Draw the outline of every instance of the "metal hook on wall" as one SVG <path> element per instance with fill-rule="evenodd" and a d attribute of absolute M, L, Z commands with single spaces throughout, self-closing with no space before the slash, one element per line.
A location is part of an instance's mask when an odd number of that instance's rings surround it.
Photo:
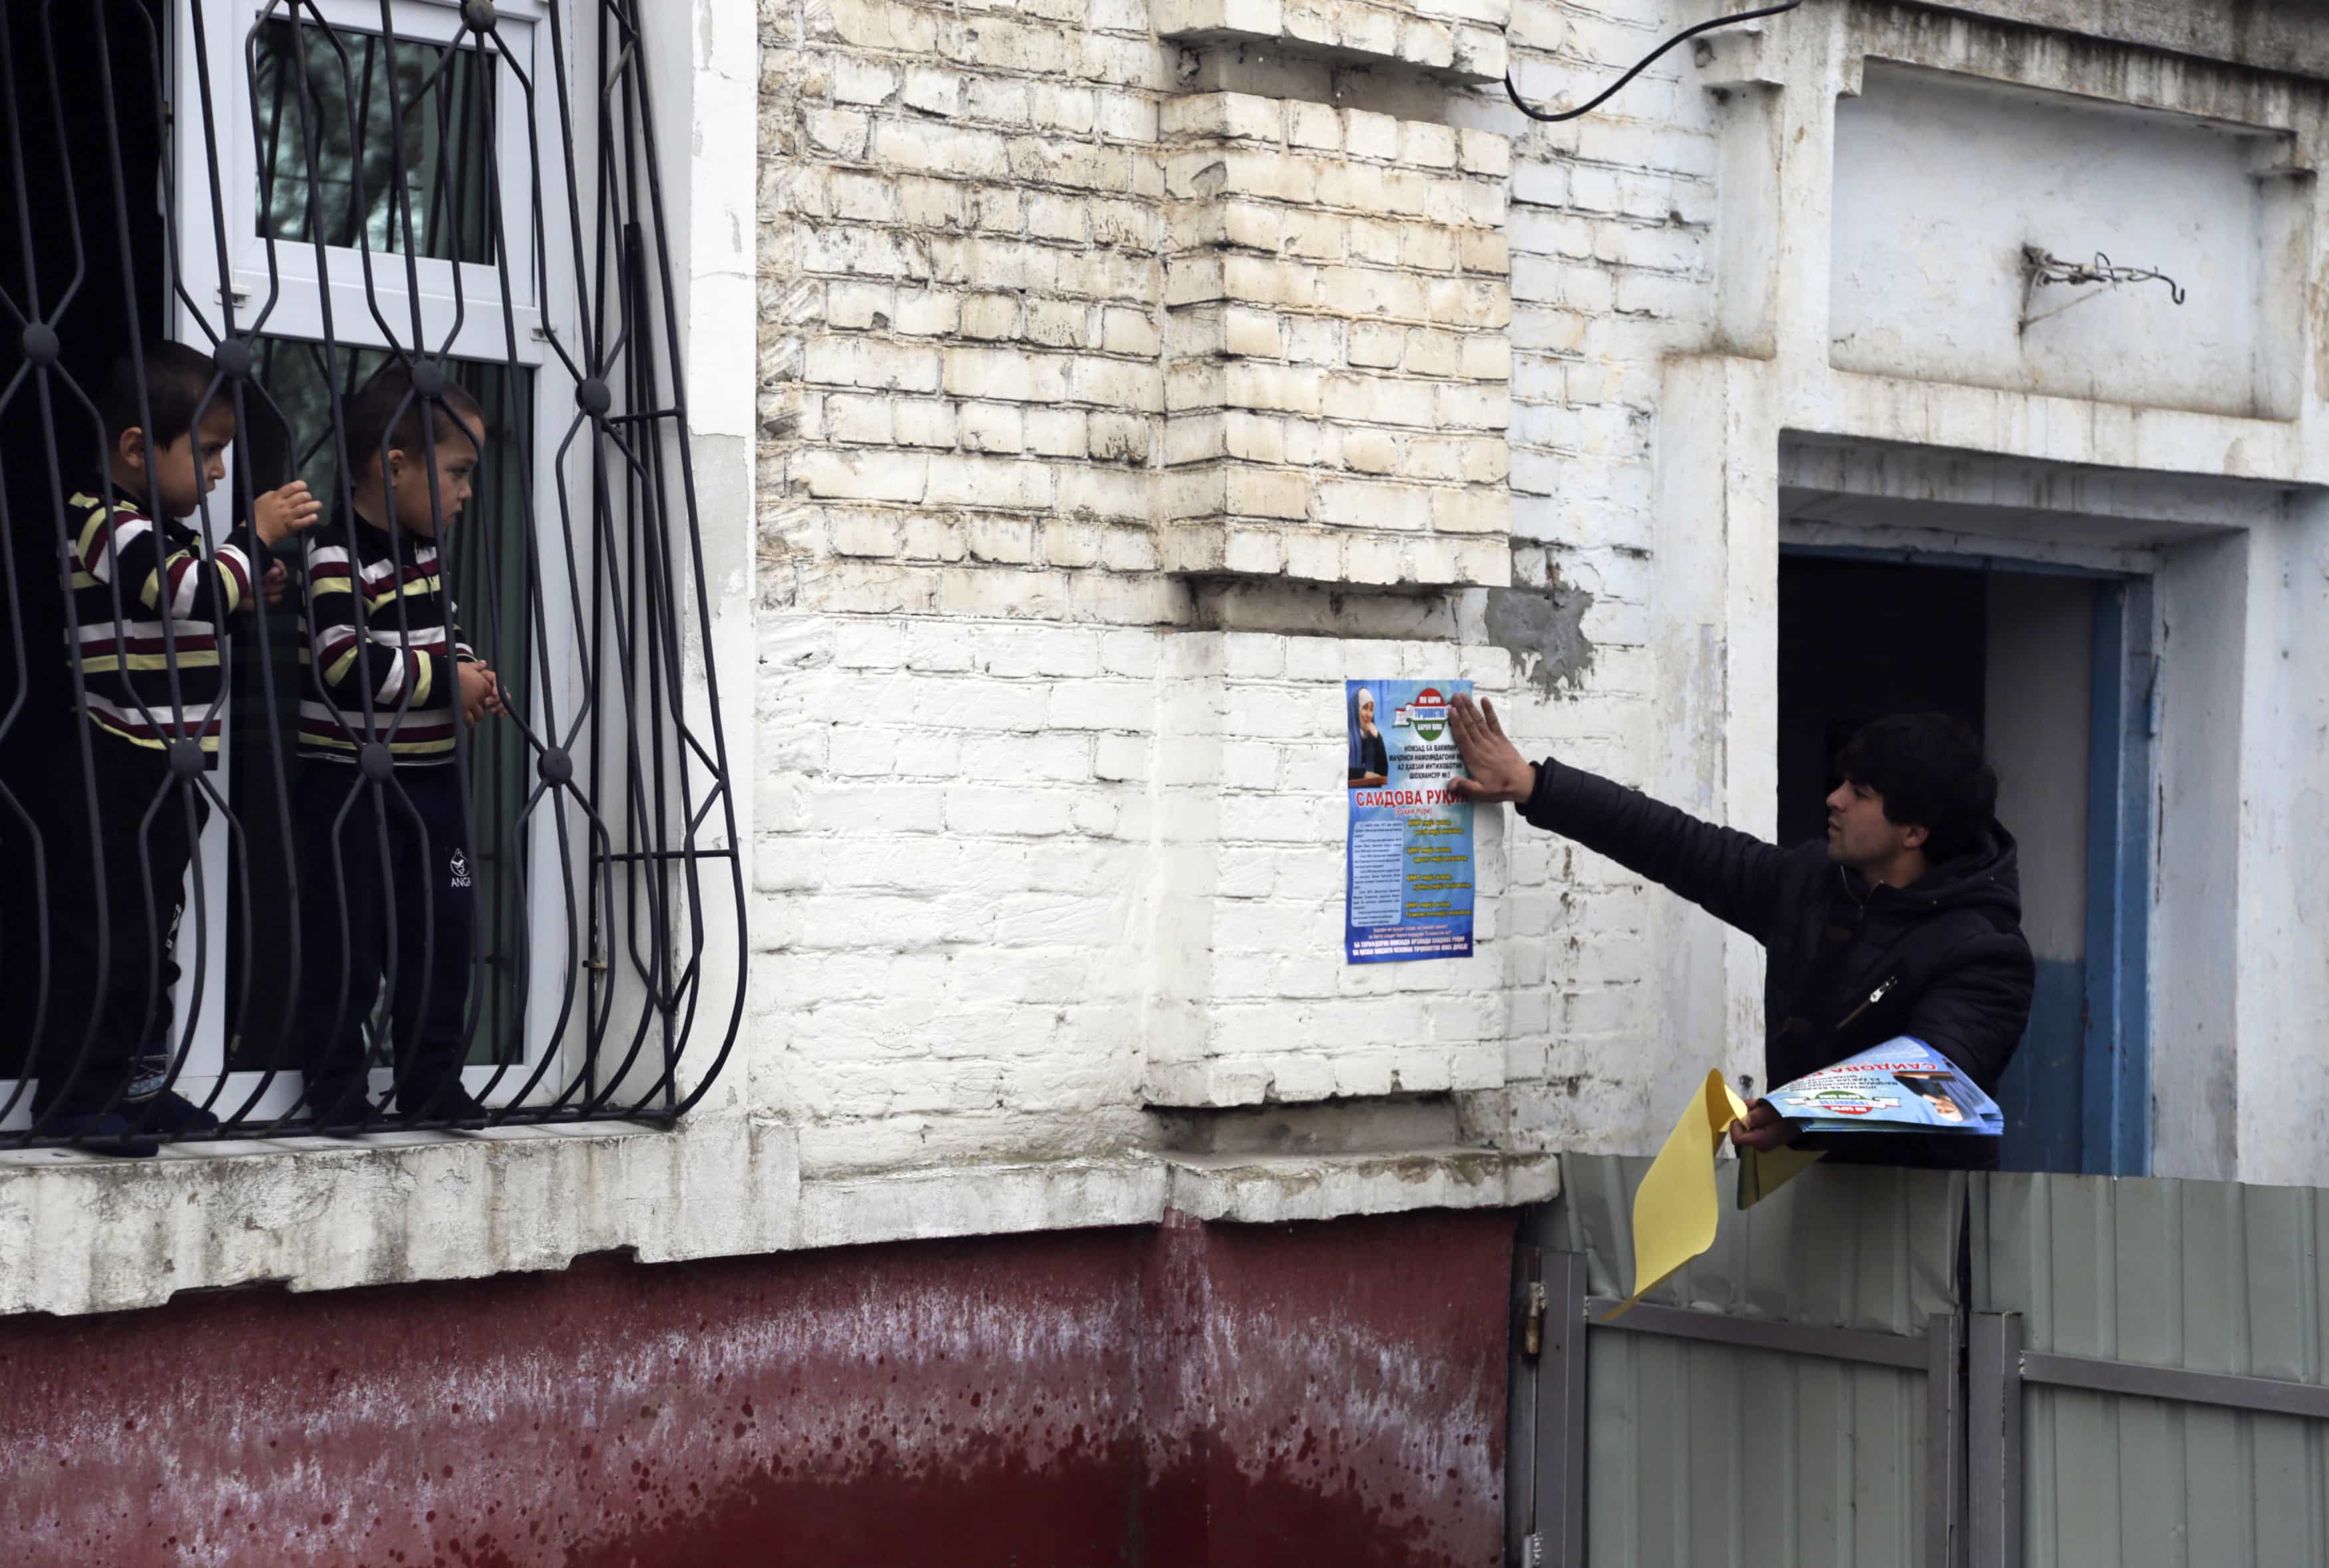
<path fill-rule="evenodd" d="M 1713 19 L 1678 33 L 1636 63 L 1596 98 L 1580 107 L 1564 111 L 1543 111 L 1531 107 L 1520 95 L 1508 71 L 1504 83 L 1513 105 L 1531 119 L 1545 123 L 1558 123 L 1579 118 L 1594 111 L 1625 88 L 1652 64 L 1679 44 L 1708 32 L 1792 11 L 1802 5 L 1804 0 L 1788 0 L 1779 4 Z"/>
<path fill-rule="evenodd" d="M 2020 324 L 2023 331 L 2124 285 L 2156 281 L 2167 284 L 2174 305 L 2184 305 L 2189 292 L 2173 277 L 2158 270 L 2116 265 L 2106 254 L 2098 252 L 2091 263 L 2065 261 L 2041 247 L 2028 246 L 2023 249 L 2026 296 L 2033 297 L 2037 289 L 2053 285 L 2078 286 L 2099 285 L 2097 292 L 2078 296 L 2050 311 L 2032 315 L 2026 310 Z"/>

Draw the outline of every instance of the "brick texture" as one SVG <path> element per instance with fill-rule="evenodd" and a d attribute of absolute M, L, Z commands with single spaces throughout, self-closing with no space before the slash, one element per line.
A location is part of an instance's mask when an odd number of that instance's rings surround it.
<path fill-rule="evenodd" d="M 1504 584 L 1508 581 L 1509 266 L 1504 230 L 1508 145 L 1495 135 L 1311 103 L 1221 92 L 1175 99 L 1164 108 L 1166 373 L 1163 550 L 1172 570 L 1276 575 L 1340 584 Z"/>
<path fill-rule="evenodd" d="M 1495 1087 L 1504 1083 L 1505 999 L 1495 909 L 1504 873 L 1493 840 L 1477 857 L 1476 953 L 1468 961 L 1353 966 L 1344 963 L 1344 679 L 1362 676 L 1471 677 L 1485 693 L 1504 690 L 1511 664 L 1502 650 L 1452 651 L 1444 644 L 1197 632 L 1168 639 L 1160 684 L 1155 812 L 1159 859 L 1148 944 L 1155 963 L 1143 1093 L 1152 1104 L 1225 1105 Z"/>
<path fill-rule="evenodd" d="M 1534 1146 L 1628 1147 L 1651 1116 L 1640 1062 L 1658 1036 L 1655 905 L 1624 871 L 1485 812 L 1478 832 L 1483 936 L 1470 962 L 1342 966 L 1341 681 L 1348 675 L 1469 676 L 1493 693 L 1523 746 L 1644 783 L 1657 751 L 1648 449 L 1660 362 L 1704 343 L 1714 138 L 1680 59 L 1653 68 L 1610 116 L 1535 128 L 1429 60 L 1350 43 L 1370 8 L 1507 39 L 1524 89 L 1554 98 L 1634 58 L 1672 18 L 1649 0 L 1517 5 L 1511 17 L 1400 7 L 1239 9 L 1214 0 L 1048 0 L 956 8 L 910 0 L 767 0 L 761 27 L 759 673 L 752 1009 L 740 1061 L 754 1104 L 797 1129 L 806 1174 L 1079 1156 L 1155 1136 L 1145 1108 L 1454 1089 L 1498 1137 Z M 1480 631 L 1485 584 L 1584 589 L 1593 662 L 1548 695 Z M 1191 89 L 1212 33 L 1273 37 L 1288 97 Z M 1211 630 L 1221 583 L 1286 595 L 1268 632 Z M 1403 595 L 1356 637 L 1338 625 L 1331 596 L 1381 587 Z M 1357 64 L 1395 93 L 1336 101 L 1325 73 Z"/>
<path fill-rule="evenodd" d="M 1500 81 L 1509 62 L 1504 30 L 1509 13 L 1508 0 L 1420 0 L 1387 4 L 1358 0 L 1158 0 L 1156 27 L 1164 37 L 1193 41 L 1255 40 L 1373 61 L 1391 61 L 1458 80 Z"/>

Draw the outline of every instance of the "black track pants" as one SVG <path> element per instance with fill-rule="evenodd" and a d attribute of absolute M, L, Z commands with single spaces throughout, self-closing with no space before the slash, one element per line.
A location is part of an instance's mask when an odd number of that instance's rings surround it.
<path fill-rule="evenodd" d="M 404 1098 L 427 1094 L 459 1071 L 464 1060 L 475 905 L 468 832 L 456 765 L 397 767 L 386 782 L 374 785 L 354 765 L 310 761 L 298 784 L 297 811 L 301 840 L 302 1047 L 310 1103 L 318 1103 L 320 1086 L 347 1086 L 365 1070 L 363 1028 L 387 986 L 390 1029 Z"/>

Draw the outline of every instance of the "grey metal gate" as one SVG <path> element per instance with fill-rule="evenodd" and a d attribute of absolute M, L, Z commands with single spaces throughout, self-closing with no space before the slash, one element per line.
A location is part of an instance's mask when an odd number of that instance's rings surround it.
<path fill-rule="evenodd" d="M 1648 1160 L 1581 1157 L 1564 1160 L 1564 1195 L 1523 1225 L 1521 1271 L 1543 1285 L 1538 1355 L 1518 1357 L 1510 1538 L 1513 1561 L 1617 1568 L 1947 1564 L 1961 1484 L 1957 1265 L 1966 1178 L 1935 1172 L 1868 1171 L 1834 1179 L 1816 1170 L 1744 1216 L 1728 1215 L 1716 1247 L 1614 1322 L 1603 1322 L 1632 1279 L 1630 1203 Z"/>
<path fill-rule="evenodd" d="M 2318 1190 L 2190 1181 L 2048 1176 L 1983 1177 L 1974 1185 L 1974 1294 L 1970 1366 L 1973 1563 L 1983 1568 L 2275 1568 L 2329 1563 L 2329 1195 Z"/>
<path fill-rule="evenodd" d="M 2118 1563 L 2204 1568 L 2329 1563 L 2329 1213 L 2323 1192 L 2175 1181 L 1840 1169 L 1815 1170 L 1747 1216 L 1728 1216 L 1717 1247 L 1614 1322 L 1605 1320 L 1631 1276 L 1629 1207 L 1647 1160 L 1570 1158 L 1561 1200 L 1527 1216 L 1518 1255 L 1508 1558 L 1520 1564 L 1835 1564 L 1840 1568 L 2082 1568 Z"/>

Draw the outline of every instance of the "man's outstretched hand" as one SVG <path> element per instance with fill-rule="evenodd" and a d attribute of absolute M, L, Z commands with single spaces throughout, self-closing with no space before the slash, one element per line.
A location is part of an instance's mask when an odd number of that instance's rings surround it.
<path fill-rule="evenodd" d="M 1504 731 L 1492 703 L 1477 705 L 1469 695 L 1458 694 L 1450 703 L 1450 720 L 1456 744 L 1469 777 L 1457 777 L 1450 782 L 1450 790 L 1457 798 L 1481 803 L 1526 801 L 1534 791 L 1537 767 L 1523 757 Z"/>
<path fill-rule="evenodd" d="M 1798 1133 L 1767 1100 L 1758 1100 L 1751 1105 L 1745 1121 L 1734 1120 L 1730 1130 L 1731 1142 L 1736 1147 L 1767 1151 L 1787 1146 Z"/>

